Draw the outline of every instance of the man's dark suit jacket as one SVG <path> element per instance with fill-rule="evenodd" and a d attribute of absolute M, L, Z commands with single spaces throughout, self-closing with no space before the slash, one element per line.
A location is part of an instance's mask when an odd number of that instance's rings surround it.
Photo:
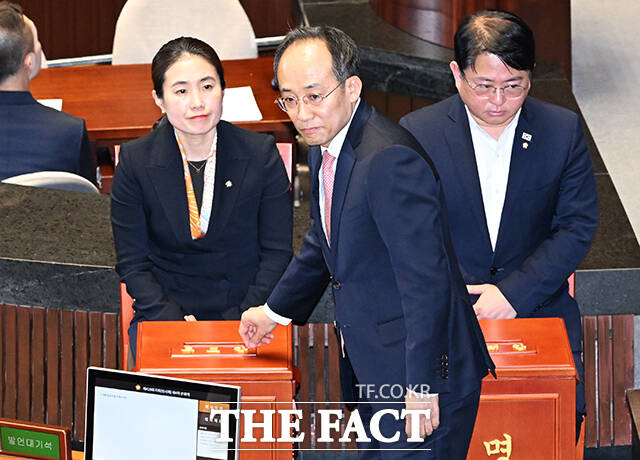
<path fill-rule="evenodd" d="M 335 317 L 358 382 L 379 387 L 385 384 L 410 386 L 425 384 L 443 400 L 458 398 L 479 388 L 481 380 L 493 366 L 455 258 L 448 234 L 448 225 L 443 206 L 440 181 L 429 159 L 411 135 L 362 100 L 354 116 L 338 159 L 333 192 L 331 215 L 331 244 L 329 248 L 320 221 L 318 176 L 321 162 L 320 147 L 311 147 L 309 155 L 312 188 L 310 201 L 312 224 L 299 251 L 269 298 L 268 305 L 274 312 L 302 323 L 310 314 L 317 299 L 331 279 L 336 308 Z"/>
<path fill-rule="evenodd" d="M 93 154 L 90 148 L 87 131 L 83 120 L 38 103 L 29 92 L 0 91 L 0 180 L 18 175 L 42 171 L 65 171 L 81 175 L 95 184 L 96 174 Z"/>
<path fill-rule="evenodd" d="M 592 165 L 579 118 L 571 111 L 528 97 L 523 104 L 514 139 L 506 194 L 495 251 L 491 247 L 467 114 L 461 99 L 457 94 L 437 104 L 423 108 L 404 117 L 401 122 L 418 140 L 431 156 L 441 177 L 455 250 L 465 282 L 472 284 L 496 284 L 520 317 L 560 317 L 564 319 L 573 351 L 581 351 L 581 334 L 580 315 L 576 302 L 568 293 L 567 278 L 575 269 L 588 251 L 597 226 L 598 216 L 596 188 Z"/>
<path fill-rule="evenodd" d="M 241 129 L 221 120 L 217 127 L 216 167 L 213 204 L 209 227 L 205 237 L 197 240 L 191 239 L 183 165 L 172 126 L 168 122 L 144 137 L 122 145 L 112 188 L 112 221 L 117 258 L 116 269 L 134 300 L 135 315 L 132 324 L 144 320 L 182 320 L 185 314 L 192 314 L 199 320 L 239 319 L 243 309 L 263 303 L 281 276 L 292 256 L 292 212 L 288 177 L 272 137 Z"/>

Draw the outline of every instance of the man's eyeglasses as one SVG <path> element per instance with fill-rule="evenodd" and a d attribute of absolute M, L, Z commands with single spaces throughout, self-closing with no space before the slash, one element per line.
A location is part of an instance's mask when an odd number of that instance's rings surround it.
<path fill-rule="evenodd" d="M 321 105 L 325 99 L 329 97 L 333 92 L 341 86 L 345 82 L 340 82 L 338 85 L 326 94 L 324 95 L 316 93 L 310 93 L 305 95 L 301 97 L 303 103 L 311 105 L 316 107 Z M 274 102 L 285 112 L 296 109 L 298 105 L 299 101 L 297 97 L 293 96 L 286 96 L 277 98 Z"/>
<path fill-rule="evenodd" d="M 525 92 L 527 88 L 518 84 L 510 84 L 499 88 L 492 85 L 488 85 L 482 83 L 475 85 L 470 82 L 463 76 L 464 80 L 472 90 L 477 97 L 484 98 L 489 98 L 497 92 L 501 90 L 505 98 L 510 99 L 516 99 L 522 96 Z"/>

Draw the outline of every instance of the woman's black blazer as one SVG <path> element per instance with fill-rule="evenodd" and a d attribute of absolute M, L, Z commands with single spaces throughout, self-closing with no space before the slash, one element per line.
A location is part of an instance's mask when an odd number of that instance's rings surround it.
<path fill-rule="evenodd" d="M 217 152 L 213 205 L 208 232 L 204 238 L 195 241 L 191 239 L 183 166 L 172 126 L 167 122 L 146 136 L 122 145 L 111 193 L 111 215 L 117 258 L 116 269 L 134 300 L 135 315 L 132 323 L 144 320 L 182 320 L 185 314 L 193 314 L 198 320 L 239 319 L 242 311 L 251 306 L 263 304 L 284 271 L 292 255 L 292 212 L 288 178 L 272 137 L 242 129 L 221 120 L 217 126 Z"/>

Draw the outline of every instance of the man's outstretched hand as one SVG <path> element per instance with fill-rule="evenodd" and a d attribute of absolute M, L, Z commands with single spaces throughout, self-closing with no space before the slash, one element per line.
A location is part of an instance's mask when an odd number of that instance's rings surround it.
<path fill-rule="evenodd" d="M 239 329 L 239 333 L 246 347 L 251 348 L 257 347 L 266 343 L 270 343 L 274 336 L 271 331 L 276 327 L 277 323 L 271 320 L 264 311 L 264 306 L 253 307 L 245 311 L 242 315 Z"/>

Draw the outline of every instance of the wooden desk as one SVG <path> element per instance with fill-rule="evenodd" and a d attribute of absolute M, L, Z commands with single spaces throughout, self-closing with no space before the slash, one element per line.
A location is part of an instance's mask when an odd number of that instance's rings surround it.
<path fill-rule="evenodd" d="M 32 94 L 39 99 L 62 98 L 64 111 L 86 120 L 89 136 L 105 145 L 143 136 L 149 132 L 155 120 L 162 114 L 151 97 L 152 87 L 150 64 L 117 65 L 99 65 L 44 69 L 40 73 L 31 83 Z M 287 115 L 273 103 L 278 94 L 271 86 L 273 58 L 224 61 L 223 65 L 227 87 L 251 86 L 263 117 L 261 121 L 236 123 L 241 127 L 257 131 L 276 133 L 292 133 L 292 126 Z M 291 143 L 286 134 L 279 136 L 280 140 Z"/>

